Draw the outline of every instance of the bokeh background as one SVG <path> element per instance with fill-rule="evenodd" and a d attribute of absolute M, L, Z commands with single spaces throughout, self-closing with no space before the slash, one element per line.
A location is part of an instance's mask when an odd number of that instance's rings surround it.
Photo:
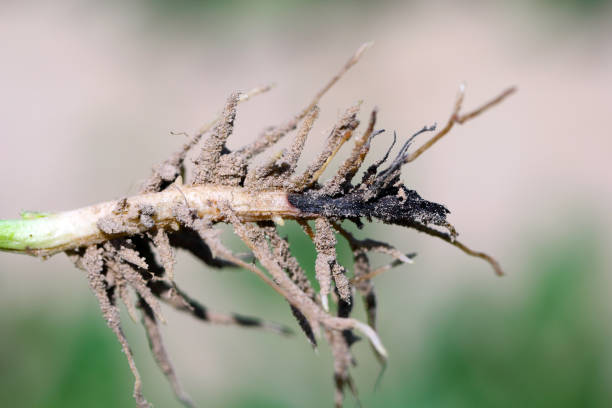
<path fill-rule="evenodd" d="M 362 235 L 385 237 L 406 252 L 419 252 L 415 265 L 403 266 L 377 278 L 381 334 L 392 359 L 378 391 L 373 390 L 379 369 L 364 341 L 354 347 L 359 364 L 353 371 L 364 407 L 607 407 L 612 405 L 611 269 L 612 187 L 610 116 L 612 112 L 612 5 L 606 0 L 339 2 L 311 1 L 113 1 L 0 2 L 0 218 L 15 218 L 21 210 L 59 211 L 132 194 L 151 167 L 184 141 L 170 132 L 193 132 L 217 114 L 229 92 L 275 82 L 275 90 L 241 106 L 230 148 L 252 139 L 265 125 L 276 124 L 298 111 L 363 41 L 375 40 L 375 45 L 321 103 L 322 112 L 305 155 L 311 158 L 340 111 L 358 100 L 364 100 L 363 119 L 374 105 L 380 107 L 379 124 L 405 137 L 426 124 L 447 120 L 459 83 L 467 82 L 466 108 L 474 107 L 509 85 L 518 85 L 519 93 L 475 121 L 455 128 L 450 136 L 404 170 L 404 180 L 426 198 L 447 205 L 465 243 L 496 255 L 508 274 L 497 279 L 487 265 L 429 236 L 376 224 L 367 226 Z M 84 277 L 62 254 L 46 261 L 0 253 L 0 406 L 15 407 L 131 407 L 132 378 L 115 337 L 106 327 Z M 332 405 L 332 362 L 326 345 L 316 355 L 302 337 L 283 338 L 267 332 L 210 326 L 166 309 L 168 324 L 162 329 L 180 378 L 200 407 L 311 407 Z M 212 309 L 257 315 L 296 327 L 284 301 L 247 272 L 209 270 L 182 253 L 178 265 L 178 283 Z M 145 395 L 158 407 L 179 407 L 150 354 L 141 327 L 124 316 L 124 325 L 143 377 Z M 312 272 L 312 246 L 290 222 L 284 229 L 304 266 Z M 389 133 L 375 142 L 373 157 L 382 154 L 389 141 Z M 337 247 L 349 268 L 346 244 Z M 358 301 L 356 317 L 364 318 Z M 349 396 L 345 406 L 357 406 Z"/>

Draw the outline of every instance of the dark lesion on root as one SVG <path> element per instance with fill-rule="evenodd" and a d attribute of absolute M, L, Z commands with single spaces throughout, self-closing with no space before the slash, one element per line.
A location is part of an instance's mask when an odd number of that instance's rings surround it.
<path fill-rule="evenodd" d="M 290 203 L 308 216 L 321 216 L 333 219 L 357 219 L 365 217 L 370 220 L 375 218 L 389 224 L 408 226 L 417 221 L 422 223 L 443 226 L 447 225 L 446 215 L 450 213 L 445 206 L 425 200 L 414 190 L 410 190 L 403 186 L 383 190 L 374 197 L 368 200 L 364 199 L 364 191 L 357 190 L 336 197 L 325 195 L 321 195 L 315 190 L 299 194 L 289 194 L 288 198 Z"/>
<path fill-rule="evenodd" d="M 377 219 L 389 224 L 408 226 L 416 222 L 426 225 L 449 227 L 446 217 L 450 212 L 445 206 L 423 199 L 416 191 L 409 189 L 400 181 L 401 169 L 408 155 L 408 149 L 416 137 L 422 133 L 435 130 L 435 126 L 423 128 L 407 140 L 402 147 L 396 157 L 388 167 L 379 171 L 379 167 L 387 160 L 390 151 L 395 143 L 396 137 L 394 133 L 394 142 L 383 158 L 371 166 L 365 171 L 362 181 L 356 185 L 350 184 L 355 172 L 347 172 L 343 180 L 333 180 L 321 188 L 312 188 L 296 193 L 290 193 L 287 198 L 291 204 L 309 216 L 321 216 L 333 219 L 351 219 L 360 224 L 360 218 Z M 383 132 L 369 130 L 369 139 Z M 329 187 L 332 182 L 336 184 L 333 189 Z M 374 110 L 372 117 L 375 118 Z"/>

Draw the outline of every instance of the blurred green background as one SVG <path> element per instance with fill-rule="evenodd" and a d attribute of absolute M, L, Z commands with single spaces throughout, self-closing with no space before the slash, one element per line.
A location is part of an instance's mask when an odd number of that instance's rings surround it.
<path fill-rule="evenodd" d="M 377 277 L 380 334 L 390 354 L 390 363 L 378 391 L 372 390 L 380 369 L 364 341 L 353 347 L 359 364 L 353 371 L 363 407 L 609 407 L 612 403 L 612 346 L 610 321 L 612 172 L 608 163 L 612 142 L 607 127 L 612 89 L 612 4 L 607 0 L 421 2 L 217 1 L 64 2 L 1 2 L 0 7 L 0 123 L 2 127 L 0 218 L 13 218 L 20 210 L 61 210 L 131 194 L 150 167 L 183 142 L 168 132 L 196 129 L 215 114 L 231 91 L 274 82 L 277 89 L 239 108 L 234 146 L 252 139 L 259 129 L 292 116 L 363 41 L 374 40 L 376 45 L 322 102 L 322 114 L 311 141 L 315 147 L 343 108 L 363 98 L 362 118 L 376 104 L 380 109 L 380 125 L 405 136 L 426 123 L 446 120 L 458 83 L 468 81 L 467 108 L 472 107 L 509 85 L 519 85 L 519 93 L 503 105 L 463 127 L 405 171 L 404 179 L 426 198 L 446 204 L 465 242 L 497 256 L 509 276 L 496 279 L 486 265 L 426 236 L 376 224 L 367 226 L 361 236 L 385 238 L 406 252 L 418 251 L 416 262 Z M 44 261 L 1 253 L 0 262 L 0 405 L 10 407 L 132 407 L 132 378 L 114 335 L 107 329 L 83 276 L 62 255 Z M 333 390 L 330 351 L 324 344 L 317 355 L 300 335 L 285 339 L 270 333 L 206 325 L 168 309 L 164 337 L 182 383 L 200 407 L 305 407 L 332 406 Z M 246 271 L 211 271 L 181 253 L 177 271 L 179 284 L 211 309 L 255 315 L 296 327 L 285 302 Z M 157 407 L 179 407 L 149 352 L 142 327 L 122 316 L 143 379 L 145 396 Z M 312 274 L 314 264 L 312 243 L 290 222 L 283 230 L 304 267 Z M 339 242 L 340 258 L 346 266 L 352 265 L 346 243 Z M 373 157 L 383 152 L 388 142 L 382 139 L 373 149 Z M 361 300 L 357 299 L 355 316 L 365 320 Z M 358 406 L 349 395 L 345 406 Z"/>

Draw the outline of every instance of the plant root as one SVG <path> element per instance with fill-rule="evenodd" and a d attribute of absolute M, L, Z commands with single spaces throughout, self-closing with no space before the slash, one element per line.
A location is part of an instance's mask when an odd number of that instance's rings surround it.
<path fill-rule="evenodd" d="M 199 320 L 214 324 L 258 328 L 285 335 L 292 333 L 287 327 L 253 317 L 211 311 L 181 290 L 176 283 L 176 249 L 185 250 L 213 268 L 239 267 L 252 272 L 286 300 L 308 342 L 316 349 L 321 331 L 330 344 L 334 363 L 335 405 L 341 408 L 347 388 L 357 399 L 357 392 L 350 370 L 356 364 L 350 348 L 359 340 L 356 331 L 369 342 L 376 357 L 384 368 L 388 355 L 377 333 L 377 296 L 372 279 L 397 265 L 413 262 L 415 254 L 403 252 L 386 243 L 371 239 L 358 239 L 341 225 L 343 220 L 351 221 L 361 228 L 363 221 L 377 220 L 414 229 L 439 238 L 469 254 L 487 261 L 498 275 L 503 274 L 499 264 L 487 254 L 473 250 L 457 240 L 457 232 L 447 219 L 449 212 L 445 206 L 426 200 L 401 182 L 401 168 L 413 161 L 449 132 L 455 124 L 463 124 L 501 102 L 516 90 L 512 87 L 475 110 L 460 114 L 465 92 L 462 85 L 449 121 L 436 133 L 436 126 L 425 126 L 406 140 L 390 163 L 383 169 L 398 138 L 394 132 L 392 145 L 383 157 L 366 168 L 364 164 L 374 138 L 385 130 L 376 130 L 377 108 L 370 113 L 367 126 L 357 137 L 350 153 L 330 180 L 321 183 L 322 175 L 342 146 L 357 132 L 360 103 L 351 106 L 341 115 L 315 159 L 302 173 L 296 174 L 297 165 L 319 111 L 318 105 L 322 97 L 359 59 L 369 44 L 364 44 L 302 110 L 284 123 L 264 129 L 251 143 L 232 152 L 225 145 L 232 134 L 240 103 L 270 88 L 256 88 L 247 93 L 235 92 L 230 95 L 221 114 L 188 140 L 182 148 L 154 168 L 150 177 L 143 182 L 138 195 L 64 213 L 25 215 L 22 220 L 0 222 L 0 249 L 42 256 L 65 251 L 75 264 L 86 272 L 90 287 L 97 298 L 105 321 L 117 337 L 134 377 L 134 397 L 139 408 L 150 406 L 143 395 L 141 379 L 128 343 L 121 329 L 117 298 L 124 303 L 132 319 L 138 319 L 132 298 L 134 294 L 153 355 L 179 400 L 189 407 L 195 406 L 181 386 L 162 341 L 159 322 L 164 322 L 161 302 L 189 314 Z M 287 239 L 278 234 L 277 226 L 285 219 L 296 220 L 313 242 L 317 253 L 315 265 L 318 293 L 291 252 Z M 228 223 L 259 262 L 261 267 L 234 253 L 222 243 L 216 223 Z M 257 166 L 251 160 L 297 128 L 297 133 L 290 146 Z M 336 232 L 348 242 L 353 253 L 354 267 L 349 271 L 338 262 Z M 357 293 L 363 298 L 368 324 L 352 318 L 353 298 Z M 390 256 L 392 261 L 377 268 L 372 268 L 368 255 L 372 251 Z M 191 178 L 186 178 L 185 159 L 191 151 L 197 152 Z M 418 136 L 433 132 L 432 137 L 415 150 L 410 148 Z M 330 314 L 330 301 L 337 304 L 337 315 Z M 354 183 L 353 178 L 363 169 L 361 181 Z"/>

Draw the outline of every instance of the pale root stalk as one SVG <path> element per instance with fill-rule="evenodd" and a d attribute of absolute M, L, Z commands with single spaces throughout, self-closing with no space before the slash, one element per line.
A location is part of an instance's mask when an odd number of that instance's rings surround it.
<path fill-rule="evenodd" d="M 154 212 L 152 217 L 156 228 L 173 229 L 179 228 L 175 213 L 177 207 L 186 205 L 201 217 L 207 218 L 214 222 L 224 220 L 218 205 L 229 205 L 237 216 L 244 221 L 275 220 L 298 217 L 301 212 L 288 202 L 286 191 L 268 191 L 252 192 L 240 187 L 205 185 L 191 186 L 171 187 L 161 192 L 138 195 L 127 198 L 122 205 L 122 200 L 111 201 L 60 213 L 48 214 L 33 217 L 29 215 L 17 220 L 0 220 L 0 249 L 26 253 L 38 256 L 45 256 L 76 248 L 103 242 L 109 239 L 146 231 L 152 227 L 143 224 L 139 219 L 139 208 L 152 208 Z M 98 220 L 108 216 L 115 216 L 126 214 L 130 231 L 107 234 L 98 227 Z"/>

